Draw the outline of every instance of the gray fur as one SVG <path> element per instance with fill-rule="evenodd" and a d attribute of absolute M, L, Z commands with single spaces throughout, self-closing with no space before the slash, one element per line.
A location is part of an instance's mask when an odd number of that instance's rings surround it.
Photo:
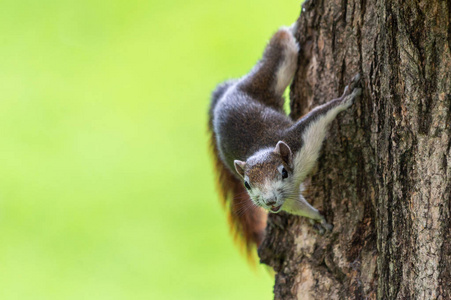
<path fill-rule="evenodd" d="M 297 53 L 292 49 L 298 49 L 292 33 L 286 29 L 280 29 L 273 37 L 266 48 L 263 57 L 251 71 L 251 72 L 239 80 L 229 81 L 219 86 L 214 94 L 212 106 L 210 112 L 213 118 L 213 129 L 216 135 L 220 157 L 226 165 L 238 178 L 248 180 L 253 189 L 248 192 L 255 203 L 267 209 L 283 205 L 290 213 L 302 215 L 324 222 L 324 218 L 311 206 L 307 203 L 300 193 L 299 188 L 301 182 L 312 167 L 310 162 L 317 159 L 324 136 L 325 126 L 333 120 L 338 113 L 351 105 L 353 99 L 359 94 L 357 89 L 350 95 L 348 87 L 342 96 L 316 108 L 295 123 L 284 112 L 283 107 L 284 101 L 281 90 L 286 88 L 294 74 L 296 68 L 289 66 L 297 61 Z M 290 176 L 282 180 L 280 171 L 284 167 Z M 287 145 L 288 151 L 284 146 L 282 156 L 279 141 Z M 308 170 L 300 170 L 305 159 Z M 283 184 L 275 185 L 269 183 L 283 180 Z M 267 190 L 280 185 L 280 191 Z M 301 150 L 306 150 L 310 151 L 304 155 Z M 313 135 L 319 132 L 317 140 Z M 296 208 L 304 211 L 296 213 Z M 239 175 L 236 171 L 245 172 Z M 315 141 L 305 140 L 307 137 Z M 287 151 L 292 152 L 288 157 Z M 234 162 L 238 164 L 236 170 Z"/>

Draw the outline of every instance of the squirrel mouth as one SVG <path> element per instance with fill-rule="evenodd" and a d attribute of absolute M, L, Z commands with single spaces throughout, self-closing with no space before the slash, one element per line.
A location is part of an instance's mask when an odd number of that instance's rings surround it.
<path fill-rule="evenodd" d="M 274 213 L 278 213 L 280 210 L 282 206 L 283 205 L 276 206 L 274 205 L 270 207 L 270 212 Z"/>

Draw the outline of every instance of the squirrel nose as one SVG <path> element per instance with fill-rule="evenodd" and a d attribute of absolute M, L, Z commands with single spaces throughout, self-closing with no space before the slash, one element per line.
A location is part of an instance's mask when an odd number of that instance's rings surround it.
<path fill-rule="evenodd" d="M 269 206 L 275 205 L 276 203 L 276 201 L 270 200 L 272 201 L 268 201 L 266 204 Z"/>

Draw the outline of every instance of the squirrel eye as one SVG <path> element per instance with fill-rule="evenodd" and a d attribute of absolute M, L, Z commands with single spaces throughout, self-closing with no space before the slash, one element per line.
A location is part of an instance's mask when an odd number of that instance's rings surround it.
<path fill-rule="evenodd" d="M 246 188 L 246 189 L 250 190 L 251 188 L 248 182 L 246 181 L 245 180 L 244 184 Z"/>
<path fill-rule="evenodd" d="M 282 175 L 282 179 L 284 179 L 288 177 L 288 172 L 284 169 L 286 168 L 282 168 L 282 173 L 281 171 Z"/>

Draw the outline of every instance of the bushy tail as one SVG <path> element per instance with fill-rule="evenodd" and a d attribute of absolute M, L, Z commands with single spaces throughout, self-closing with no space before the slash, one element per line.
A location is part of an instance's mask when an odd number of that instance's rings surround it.
<path fill-rule="evenodd" d="M 254 249 L 259 246 L 263 239 L 267 215 L 262 209 L 253 204 L 242 182 L 236 178 L 234 174 L 227 168 L 220 158 L 212 123 L 213 115 L 213 109 L 218 101 L 233 82 L 229 81 L 218 86 L 213 95 L 209 115 L 209 121 L 208 128 L 210 135 L 210 147 L 214 162 L 217 183 L 217 187 L 223 206 L 227 210 L 229 224 L 233 235 L 235 239 L 247 254 L 249 261 L 253 262 L 255 253 Z"/>

